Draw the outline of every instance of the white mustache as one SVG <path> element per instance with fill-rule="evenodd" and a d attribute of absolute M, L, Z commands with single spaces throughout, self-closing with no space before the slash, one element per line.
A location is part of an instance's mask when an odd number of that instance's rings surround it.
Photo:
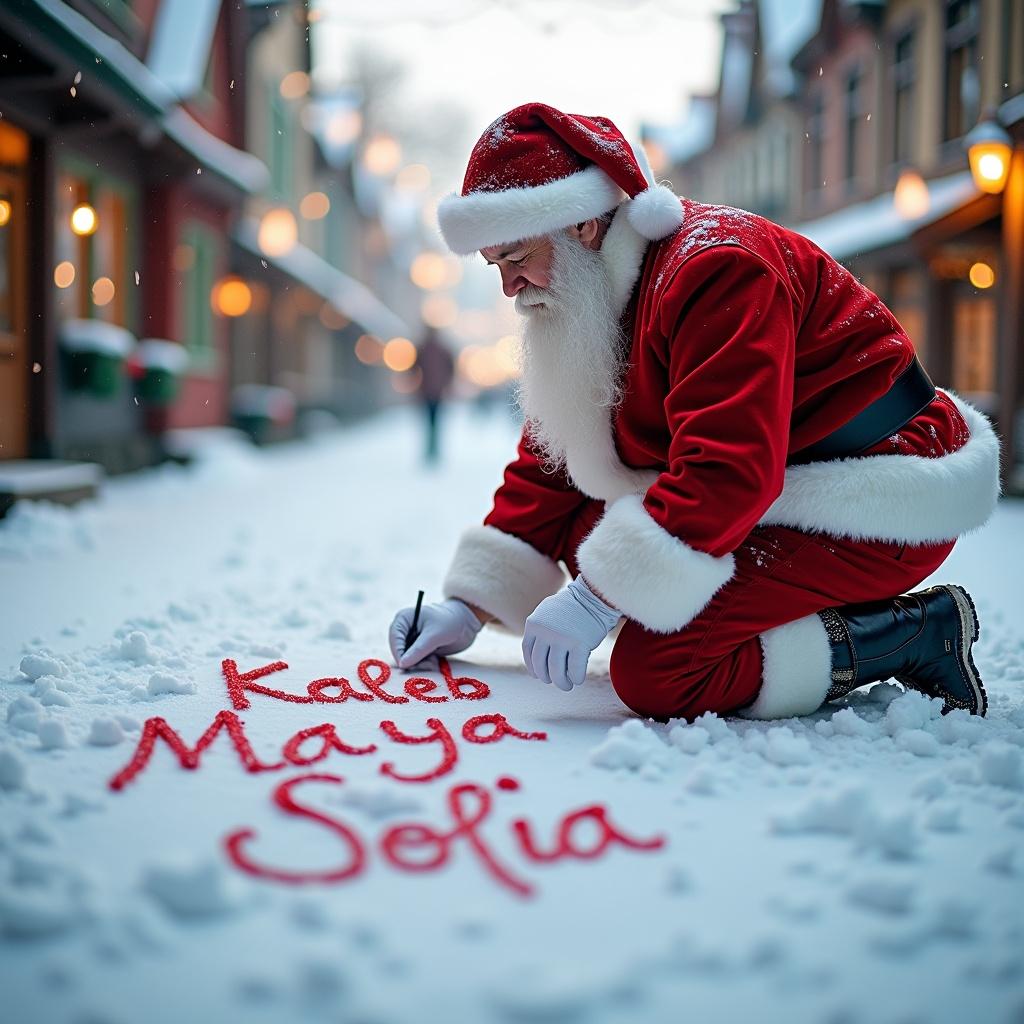
<path fill-rule="evenodd" d="M 534 286 L 526 286 L 515 296 L 514 305 L 516 312 L 522 314 L 530 314 L 537 306 L 550 304 L 551 296 L 547 291 Z"/>

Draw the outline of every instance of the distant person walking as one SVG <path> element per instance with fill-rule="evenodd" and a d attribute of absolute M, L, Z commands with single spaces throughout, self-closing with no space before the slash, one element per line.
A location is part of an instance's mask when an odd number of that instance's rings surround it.
<path fill-rule="evenodd" d="M 440 412 L 453 378 L 455 366 L 451 351 L 441 340 L 437 331 L 429 326 L 417 351 L 417 364 L 422 374 L 417 393 L 424 409 L 426 438 L 425 461 L 429 464 L 436 463 L 440 458 L 439 429 Z"/>

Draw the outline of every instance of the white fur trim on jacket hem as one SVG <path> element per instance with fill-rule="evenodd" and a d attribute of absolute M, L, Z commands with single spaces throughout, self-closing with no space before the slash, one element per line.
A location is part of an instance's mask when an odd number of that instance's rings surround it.
<path fill-rule="evenodd" d="M 543 599 L 561 588 L 567 578 L 560 565 L 521 539 L 490 526 L 471 527 L 463 533 L 443 584 L 443 593 L 446 598 L 454 597 L 474 604 L 497 618 L 501 626 L 513 632 L 522 633 L 526 618 Z"/>
<path fill-rule="evenodd" d="M 499 192 L 473 192 L 466 195 L 450 193 L 438 204 L 438 223 L 445 241 L 451 251 L 460 255 L 468 255 L 482 248 L 539 237 L 601 215 L 615 208 L 624 197 L 623 191 L 595 164 L 570 176 L 537 186 L 507 189 Z"/>
<path fill-rule="evenodd" d="M 582 575 L 608 602 L 652 632 L 669 633 L 680 630 L 704 609 L 718 590 L 733 576 L 735 562 L 732 554 L 716 557 L 692 548 L 657 524 L 646 511 L 639 496 L 627 495 L 614 502 L 578 549 L 577 559 Z"/>
<path fill-rule="evenodd" d="M 784 490 L 759 521 L 763 525 L 778 525 L 855 540 L 888 540 L 913 544 L 925 544 L 951 540 L 984 524 L 992 514 L 1000 492 L 998 439 L 985 415 L 955 395 L 947 392 L 969 427 L 971 437 L 960 450 L 937 458 L 907 455 L 870 455 L 795 466 L 786 470 Z"/>
<path fill-rule="evenodd" d="M 763 657 L 762 686 L 754 703 L 738 712 L 739 716 L 755 719 L 776 719 L 807 715 L 820 708 L 831 685 L 831 647 L 822 621 L 817 614 L 813 614 L 767 631 L 760 635 Z"/>

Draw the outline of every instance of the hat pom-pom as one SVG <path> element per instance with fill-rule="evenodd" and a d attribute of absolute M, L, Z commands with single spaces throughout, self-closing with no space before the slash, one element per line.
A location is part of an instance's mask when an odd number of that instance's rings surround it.
<path fill-rule="evenodd" d="M 672 233 L 680 227 L 683 221 L 683 212 L 680 200 L 672 191 L 663 185 L 653 185 L 636 195 L 630 204 L 628 211 L 629 222 L 643 237 L 653 240 L 661 239 Z"/>

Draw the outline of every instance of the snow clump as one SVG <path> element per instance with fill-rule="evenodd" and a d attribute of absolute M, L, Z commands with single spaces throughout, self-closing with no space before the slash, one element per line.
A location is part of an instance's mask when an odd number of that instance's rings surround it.
<path fill-rule="evenodd" d="M 238 893 L 227 877 L 223 867 L 216 861 L 207 860 L 192 862 L 181 861 L 152 864 L 143 871 L 142 889 L 175 918 L 192 919 L 218 916 L 236 909 L 239 904 Z"/>
<path fill-rule="evenodd" d="M 623 769 L 636 772 L 645 769 L 661 769 L 669 766 L 668 748 L 655 732 L 638 719 L 630 719 L 610 729 L 605 738 L 590 754 L 590 762 L 595 766 L 612 770 Z"/>
<path fill-rule="evenodd" d="M 173 676 L 163 673 L 155 673 L 150 678 L 147 685 L 147 691 L 150 696 L 156 696 L 166 694 L 194 694 L 198 691 L 194 682 L 180 680 Z"/>
<path fill-rule="evenodd" d="M 51 676 L 62 678 L 67 675 L 67 668 L 61 661 L 49 655 L 42 653 L 36 653 L 24 656 L 20 663 L 20 670 L 27 679 L 34 682 L 44 676 Z"/>
<path fill-rule="evenodd" d="M 0 789 L 9 790 L 16 790 L 22 788 L 26 780 L 27 772 L 23 761 L 14 751 L 3 746 L 0 750 Z"/>
<path fill-rule="evenodd" d="M 124 731 L 119 721 L 111 717 L 100 717 L 93 719 L 87 741 L 90 745 L 99 746 L 113 746 L 119 744 L 124 738 Z"/>
<path fill-rule="evenodd" d="M 131 661 L 138 664 L 154 661 L 154 655 L 147 636 L 144 632 L 136 630 L 131 632 L 121 640 L 117 648 L 117 656 L 122 659 Z"/>

